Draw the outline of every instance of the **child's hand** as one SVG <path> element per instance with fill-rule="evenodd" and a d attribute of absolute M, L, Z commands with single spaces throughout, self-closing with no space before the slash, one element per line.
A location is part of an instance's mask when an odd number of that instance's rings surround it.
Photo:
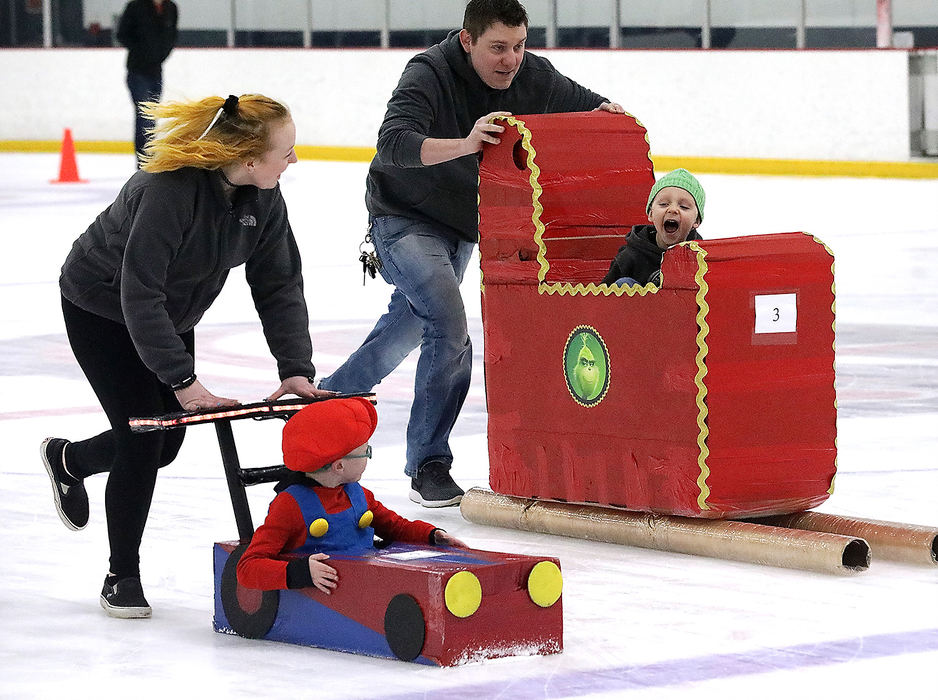
<path fill-rule="evenodd" d="M 434 534 L 434 540 L 436 545 L 457 547 L 467 549 L 469 547 L 463 542 L 457 538 L 442 530 L 436 530 Z"/>
<path fill-rule="evenodd" d="M 323 553 L 317 553 L 311 555 L 308 561 L 310 573 L 315 587 L 328 595 L 336 588 L 338 581 L 338 575 L 336 570 L 323 562 L 330 557 Z"/>

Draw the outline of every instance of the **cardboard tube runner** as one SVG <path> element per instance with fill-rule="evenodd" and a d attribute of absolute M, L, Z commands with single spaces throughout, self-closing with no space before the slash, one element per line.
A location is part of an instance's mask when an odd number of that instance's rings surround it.
<path fill-rule="evenodd" d="M 870 547 L 862 538 L 830 533 L 788 529 L 750 522 L 698 519 L 628 511 L 595 505 L 576 504 L 506 496 L 484 489 L 472 488 L 464 495 L 460 506 L 463 517 L 474 523 L 646 548 L 782 567 L 838 574 L 850 574 L 866 570 L 870 560 Z"/>
<path fill-rule="evenodd" d="M 901 523 L 849 517 L 806 511 L 800 513 L 759 519 L 753 522 L 782 527 L 860 537 L 867 541 L 872 549 L 873 557 L 913 564 L 933 565 L 938 564 L 938 527 L 928 527 Z"/>

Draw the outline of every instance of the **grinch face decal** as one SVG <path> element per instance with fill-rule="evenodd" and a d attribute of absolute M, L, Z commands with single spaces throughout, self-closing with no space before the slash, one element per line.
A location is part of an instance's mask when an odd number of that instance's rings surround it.
<path fill-rule="evenodd" d="M 586 336 L 581 334 L 579 337 L 584 343 L 579 352 L 576 365 L 574 369 L 574 378 L 578 383 L 580 388 L 580 392 L 587 397 L 594 396 L 599 377 L 595 367 L 595 357 L 586 344 Z"/>
<path fill-rule="evenodd" d="M 604 342 L 597 332 L 591 326 L 578 326 L 569 334 L 564 350 L 564 372 L 567 386 L 573 398 L 582 405 L 589 407 L 598 404 L 604 397 L 608 389 L 610 373 L 608 352 Z"/>

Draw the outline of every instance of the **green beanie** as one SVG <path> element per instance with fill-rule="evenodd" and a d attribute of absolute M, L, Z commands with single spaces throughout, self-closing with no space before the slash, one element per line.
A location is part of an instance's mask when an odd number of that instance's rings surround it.
<path fill-rule="evenodd" d="M 646 213 L 650 214 L 653 201 L 659 191 L 666 187 L 678 187 L 688 192 L 694 199 L 698 209 L 698 215 L 702 222 L 704 215 L 705 193 L 699 181 L 686 169 L 680 168 L 668 173 L 656 181 L 651 190 L 646 209 Z"/>

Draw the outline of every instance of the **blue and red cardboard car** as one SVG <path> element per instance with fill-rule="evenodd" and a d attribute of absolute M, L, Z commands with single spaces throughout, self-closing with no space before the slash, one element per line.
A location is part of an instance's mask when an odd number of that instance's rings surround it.
<path fill-rule="evenodd" d="M 274 591 L 250 590 L 238 584 L 235 569 L 247 545 L 236 541 L 214 544 L 215 594 L 214 628 L 218 632 L 440 666 L 453 666 L 479 660 L 513 655 L 550 654 L 562 651 L 562 578 L 558 559 L 478 550 L 399 544 L 363 552 L 330 554 L 329 562 L 339 573 L 340 585 L 328 596 L 315 588 Z"/>

